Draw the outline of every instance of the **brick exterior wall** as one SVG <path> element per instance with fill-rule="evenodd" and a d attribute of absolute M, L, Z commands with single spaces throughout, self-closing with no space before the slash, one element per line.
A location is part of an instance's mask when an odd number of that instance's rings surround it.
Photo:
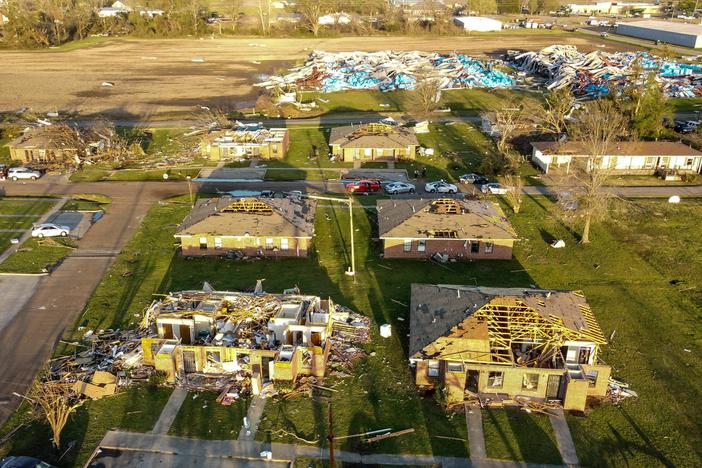
<path fill-rule="evenodd" d="M 299 238 L 288 238 L 288 249 L 281 249 L 281 238 L 273 238 L 272 248 L 266 248 L 266 238 L 243 238 L 221 237 L 221 247 L 215 247 L 217 236 L 204 235 L 200 236 L 181 237 L 181 251 L 184 256 L 222 256 L 233 250 L 241 251 L 247 256 L 257 256 L 261 253 L 265 256 L 273 258 L 300 257 L 307 257 L 309 251 L 308 247 L 311 243 L 311 239 Z M 207 249 L 200 248 L 200 237 L 207 238 Z"/>
<path fill-rule="evenodd" d="M 384 255 L 387 258 L 404 258 L 409 259 L 428 258 L 437 253 L 444 254 L 448 254 L 450 258 L 462 259 L 499 260 L 508 260 L 512 258 L 513 241 L 509 240 L 501 241 L 494 241 L 493 246 L 492 253 L 485 252 L 487 242 L 483 241 L 479 241 L 479 247 L 478 252 L 471 252 L 471 241 L 458 240 L 452 239 L 426 239 L 426 247 L 424 251 L 418 251 L 419 240 L 412 240 L 412 246 L 410 251 L 405 251 L 404 240 L 398 239 L 383 239 Z"/>

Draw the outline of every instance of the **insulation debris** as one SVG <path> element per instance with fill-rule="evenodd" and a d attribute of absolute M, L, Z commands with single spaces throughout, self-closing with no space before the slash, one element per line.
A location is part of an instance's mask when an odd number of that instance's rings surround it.
<path fill-rule="evenodd" d="M 313 51 L 303 66 L 291 69 L 287 75 L 270 77 L 268 80 L 255 85 L 269 89 L 279 88 L 317 90 L 327 93 L 351 89 L 368 89 L 384 91 L 411 90 L 415 88 L 418 76 L 438 81 L 442 89 L 469 88 L 508 88 L 514 85 L 513 79 L 507 74 L 493 68 L 492 63 L 484 63 L 463 54 L 450 54 L 428 53 L 416 51 L 385 51 L 372 52 L 337 52 Z"/>
<path fill-rule="evenodd" d="M 645 52 L 632 52 L 610 53 L 602 51 L 595 51 L 588 53 L 579 52 L 575 46 L 567 45 L 553 45 L 536 52 L 525 52 L 509 51 L 506 58 L 508 63 L 518 70 L 534 77 L 542 82 L 550 91 L 569 87 L 577 98 L 599 98 L 630 83 L 641 83 L 650 72 L 656 72 L 656 79 L 665 94 L 671 97 L 679 97 L 688 98 L 702 95 L 702 66 L 663 59 Z"/>

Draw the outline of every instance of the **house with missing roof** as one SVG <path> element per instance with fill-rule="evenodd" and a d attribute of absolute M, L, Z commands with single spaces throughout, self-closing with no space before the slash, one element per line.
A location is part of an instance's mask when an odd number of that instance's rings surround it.
<path fill-rule="evenodd" d="M 650 175 L 655 174 L 662 170 L 672 170 L 682 173 L 702 173 L 702 152 L 678 142 L 658 141 L 622 141 L 612 143 L 599 162 L 599 169 L 608 169 L 614 174 L 631 174 Z M 571 166 L 579 161 L 586 165 L 590 156 L 582 143 L 574 141 L 561 142 L 545 141 L 531 142 L 532 150 L 532 162 L 546 173 L 554 169 L 564 170 L 566 174 L 571 171 Z"/>
<path fill-rule="evenodd" d="M 180 241 L 182 254 L 186 256 L 199 256 L 226 255 L 233 251 L 245 256 L 274 257 L 307 257 L 312 244 L 316 204 L 315 200 L 284 198 L 244 198 L 220 197 L 222 198 L 200 199 L 181 224 L 175 236 Z"/>
<path fill-rule="evenodd" d="M 364 161 L 394 161 L 403 159 L 414 160 L 416 156 L 416 150 L 419 145 L 416 135 L 412 129 L 378 122 L 359 125 L 355 125 L 332 128 L 329 140 L 329 144 L 332 155 L 336 158 L 345 162 Z"/>
<path fill-rule="evenodd" d="M 459 260 L 487 259 L 500 260 L 511 259 L 514 241 L 518 238 L 516 233 L 498 205 L 492 202 L 483 200 L 462 200 L 446 198 L 436 199 L 402 199 L 378 200 L 377 205 L 379 236 L 383 245 L 384 258 L 429 258 L 436 254 Z"/>
<path fill-rule="evenodd" d="M 265 128 L 260 124 L 242 124 L 234 129 L 213 132 L 207 135 L 200 143 L 200 151 L 204 157 L 214 160 L 234 160 L 255 158 L 266 159 L 281 159 L 285 157 L 289 146 L 289 131 L 284 128 Z"/>
<path fill-rule="evenodd" d="M 332 317 L 335 307 L 331 300 L 292 291 L 282 294 L 270 294 L 262 291 L 251 293 L 213 290 L 206 282 L 203 290 L 183 291 L 169 294 L 152 304 L 145 315 L 143 326 L 153 332 L 150 336 L 142 338 L 143 362 L 162 372 L 168 382 L 187 382 L 191 377 L 219 379 L 223 376 L 238 376 L 237 381 L 250 381 L 252 394 L 258 394 L 267 382 L 293 382 L 301 376 L 323 377 L 331 345 Z"/>
<path fill-rule="evenodd" d="M 449 402 L 461 402 L 467 397 L 478 398 L 485 404 L 514 404 L 521 400 L 560 402 L 565 410 L 584 411 L 588 397 L 604 397 L 612 368 L 600 362 L 599 355 L 606 341 L 582 292 L 512 288 L 492 288 L 475 286 L 413 284 L 411 288 L 409 356 L 415 371 L 416 384 L 422 388 L 444 388 Z"/>

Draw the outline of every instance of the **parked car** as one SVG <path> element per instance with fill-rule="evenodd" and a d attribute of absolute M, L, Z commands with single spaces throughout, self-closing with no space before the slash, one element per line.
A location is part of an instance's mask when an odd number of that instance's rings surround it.
<path fill-rule="evenodd" d="M 54 466 L 35 458 L 27 456 L 9 456 L 0 460 L 0 468 L 51 468 Z"/>
<path fill-rule="evenodd" d="M 70 226 L 58 225 L 51 223 L 45 223 L 34 226 L 31 233 L 32 237 L 42 238 L 47 237 L 66 237 L 70 232 Z"/>
<path fill-rule="evenodd" d="M 384 189 L 387 194 L 413 193 L 417 190 L 415 189 L 415 185 L 409 183 L 403 182 L 392 182 L 385 185 Z"/>
<path fill-rule="evenodd" d="M 458 181 L 462 184 L 471 184 L 476 182 L 476 180 L 487 179 L 483 176 L 478 174 L 472 173 L 468 173 L 470 174 L 465 174 L 460 176 Z"/>
<path fill-rule="evenodd" d="M 8 166 L 4 165 L 5 164 L 0 164 L 0 180 L 5 180 L 7 177 L 9 169 Z"/>
<path fill-rule="evenodd" d="M 483 193 L 501 194 L 505 194 L 511 189 L 498 183 L 488 183 L 480 186 L 480 188 Z"/>
<path fill-rule="evenodd" d="M 38 171 L 29 168 L 23 167 L 15 167 L 8 170 L 7 178 L 16 181 L 22 179 L 36 180 L 41 177 L 42 174 Z"/>
<path fill-rule="evenodd" d="M 425 191 L 431 193 L 447 193 L 451 194 L 459 192 L 456 185 L 447 182 L 443 180 L 441 180 L 434 182 L 430 182 L 425 185 Z"/>
<path fill-rule="evenodd" d="M 378 180 L 360 180 L 346 184 L 345 188 L 347 192 L 352 193 L 365 193 L 363 194 L 373 193 L 377 192 L 381 190 L 381 186 Z"/>
<path fill-rule="evenodd" d="M 699 122 L 695 121 L 675 121 L 674 131 L 681 133 L 692 133 L 696 131 L 700 124 Z"/>

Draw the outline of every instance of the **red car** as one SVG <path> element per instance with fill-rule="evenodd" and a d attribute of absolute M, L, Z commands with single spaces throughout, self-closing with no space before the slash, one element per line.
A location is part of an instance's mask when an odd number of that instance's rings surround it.
<path fill-rule="evenodd" d="M 375 180 L 359 180 L 346 184 L 345 188 L 347 192 L 352 193 L 365 193 L 365 194 L 378 192 L 382 189 L 379 181 Z"/>

